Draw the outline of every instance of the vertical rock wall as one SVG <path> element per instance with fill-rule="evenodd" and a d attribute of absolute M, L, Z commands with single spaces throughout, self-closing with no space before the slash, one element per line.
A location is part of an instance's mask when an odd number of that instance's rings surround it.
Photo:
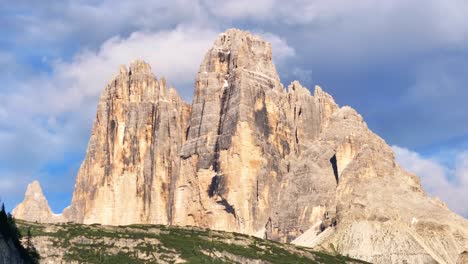
<path fill-rule="evenodd" d="M 314 142 L 325 128 L 332 113 L 338 109 L 332 98 L 318 87 L 314 96 L 297 82 L 292 83 L 286 91 L 281 84 L 273 63 L 271 45 L 257 36 L 238 30 L 229 30 L 219 36 L 213 47 L 206 55 L 197 77 L 187 141 L 182 150 L 182 165 L 176 187 L 174 224 L 197 225 L 264 236 L 287 241 L 289 235 L 294 236 L 321 218 L 336 188 L 336 181 L 329 162 L 333 150 L 321 154 L 322 149 L 308 150 L 310 144 Z M 308 155 L 323 155 L 324 162 L 319 166 L 302 159 Z"/>
<path fill-rule="evenodd" d="M 164 79 L 158 80 L 153 76 L 149 65 L 141 61 L 135 61 L 128 70 L 122 67 L 120 72 L 108 85 L 101 96 L 93 129 L 86 156 L 78 174 L 71 207 L 66 216 L 71 220 L 84 223 L 98 223 L 114 225 L 137 223 L 153 223 L 168 224 L 171 213 L 171 180 L 179 171 L 179 152 L 185 138 L 185 129 L 191 108 L 181 99 L 173 88 L 167 88 Z"/>

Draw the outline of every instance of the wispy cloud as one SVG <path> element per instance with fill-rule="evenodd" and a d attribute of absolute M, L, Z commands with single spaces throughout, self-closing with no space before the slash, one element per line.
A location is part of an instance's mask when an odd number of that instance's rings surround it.
<path fill-rule="evenodd" d="M 433 158 L 424 158 L 418 153 L 402 147 L 396 146 L 392 146 L 396 156 L 397 162 L 401 164 L 404 168 L 420 177 L 424 188 L 430 195 L 438 197 L 442 200 L 447 203 L 449 208 L 462 215 L 468 217 L 468 189 L 468 151 L 459 152 L 454 156 L 455 164 L 454 168 L 447 167 L 437 160 Z"/>

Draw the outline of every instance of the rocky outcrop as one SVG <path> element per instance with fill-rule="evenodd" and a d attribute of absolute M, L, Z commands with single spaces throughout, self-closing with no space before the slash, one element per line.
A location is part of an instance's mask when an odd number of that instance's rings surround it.
<path fill-rule="evenodd" d="M 259 37 L 240 30 L 230 29 L 219 36 L 204 58 L 196 78 L 192 107 L 182 101 L 174 89 L 167 89 L 164 80 L 157 80 L 146 63 L 139 61 L 122 70 L 107 86 L 100 99 L 96 118 L 86 157 L 78 174 L 72 204 L 63 214 L 64 219 L 82 223 L 98 223 L 114 225 L 137 223 L 150 223 L 197 226 L 237 232 L 331 251 L 377 263 L 399 263 L 405 261 L 412 263 L 455 263 L 468 248 L 468 222 L 425 194 L 417 177 L 404 171 L 395 161 L 394 154 L 385 141 L 370 131 L 362 117 L 349 106 L 339 107 L 330 95 L 317 86 L 312 93 L 295 80 L 285 89 L 281 83 L 272 60 L 271 45 Z"/>
<path fill-rule="evenodd" d="M 21 219 L 27 219 L 28 221 L 47 222 L 61 222 L 64 220 L 62 216 L 53 213 L 49 206 L 48 202 L 43 193 L 39 182 L 36 180 L 27 186 L 24 200 L 12 211 L 12 215 L 16 218 Z"/>

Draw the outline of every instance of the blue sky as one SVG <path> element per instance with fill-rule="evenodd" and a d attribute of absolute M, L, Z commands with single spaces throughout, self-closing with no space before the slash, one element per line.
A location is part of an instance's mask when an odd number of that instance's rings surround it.
<path fill-rule="evenodd" d="M 118 70 L 118 66 L 139 58 L 149 61 L 156 76 L 165 76 L 188 102 L 192 95 L 194 77 L 204 54 L 219 33 L 230 27 L 238 27 L 261 35 L 272 43 L 275 63 L 285 86 L 296 79 L 309 88 L 318 83 L 342 105 L 350 105 L 363 115 L 370 128 L 394 147 L 399 162 L 407 169 L 418 174 L 430 195 L 438 196 L 459 213 L 468 216 L 468 122 L 468 2 L 461 0 L 393 0 L 383 1 L 361 0 L 354 1 L 340 0 L 333 1 L 297 0 L 290 1 L 260 0 L 256 1 L 240 0 L 112 1 L 108 0 L 52 1 L 19 0 L 11 2 L 0 0 L 0 160 L 0 196 L 10 210 L 21 200 L 27 184 L 34 179 L 39 179 L 53 211 L 59 212 L 70 203 L 76 173 L 84 156 L 100 92 Z"/>

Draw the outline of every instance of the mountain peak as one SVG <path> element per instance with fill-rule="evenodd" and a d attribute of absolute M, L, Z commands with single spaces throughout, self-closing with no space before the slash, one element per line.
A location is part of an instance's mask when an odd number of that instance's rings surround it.
<path fill-rule="evenodd" d="M 200 73 L 211 72 L 215 72 L 221 74 L 229 74 L 237 72 L 241 70 L 245 71 L 245 74 L 260 74 L 265 77 L 279 82 L 279 78 L 272 60 L 272 49 L 271 44 L 260 37 L 249 32 L 236 29 L 228 29 L 223 33 L 219 34 L 210 50 L 208 51 L 200 68 Z"/>
<path fill-rule="evenodd" d="M 41 186 L 38 180 L 34 180 L 32 183 L 28 184 L 26 192 L 26 195 L 32 196 L 37 199 L 45 198 L 43 194 Z"/>
<path fill-rule="evenodd" d="M 22 219 L 26 219 L 30 221 L 47 222 L 54 222 L 62 220 L 59 215 L 55 215 L 50 208 L 48 202 L 43 193 L 39 181 L 35 180 L 29 184 L 25 193 L 25 197 L 23 201 L 15 207 L 12 213 L 15 218 Z"/>
<path fill-rule="evenodd" d="M 130 65 L 129 69 L 129 73 L 130 75 L 139 74 L 146 74 L 151 75 L 153 74 L 152 71 L 150 64 L 143 60 L 134 60 Z"/>

